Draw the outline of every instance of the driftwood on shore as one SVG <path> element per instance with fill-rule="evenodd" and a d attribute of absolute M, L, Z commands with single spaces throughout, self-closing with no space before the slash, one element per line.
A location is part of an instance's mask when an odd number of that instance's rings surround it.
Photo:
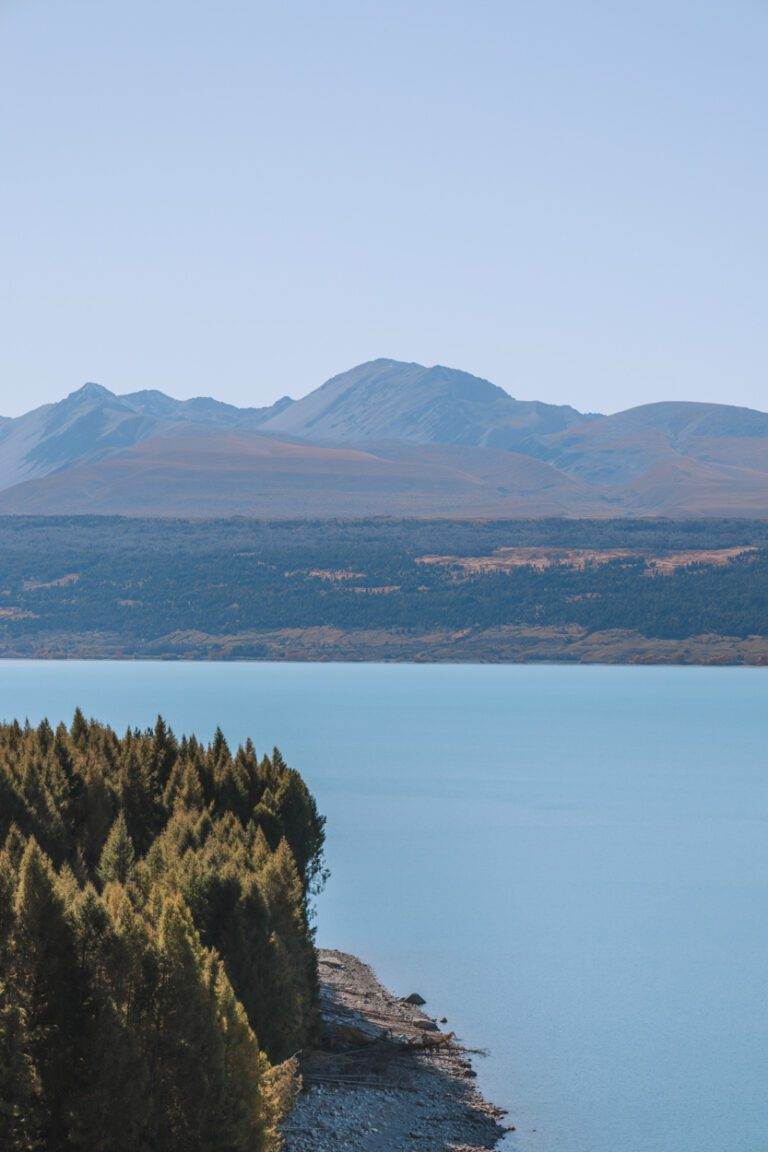
<path fill-rule="evenodd" d="M 303 1093 L 284 1127 L 287 1152 L 402 1152 L 444 1152 L 448 1149 L 474 1152 L 495 1147 L 505 1130 L 499 1122 L 503 1113 L 484 1100 L 472 1083 L 475 1075 L 468 1053 L 452 1032 L 445 1033 L 416 1004 L 396 999 L 379 984 L 370 968 L 353 956 L 329 950 L 319 953 L 323 1034 L 321 1047 L 302 1056 Z"/>

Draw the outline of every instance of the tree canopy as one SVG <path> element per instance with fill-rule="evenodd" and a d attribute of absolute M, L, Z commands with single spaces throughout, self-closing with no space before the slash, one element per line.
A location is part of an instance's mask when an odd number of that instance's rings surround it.
<path fill-rule="evenodd" d="M 297 1089 L 295 1056 L 313 1036 L 318 1024 L 316 961 L 310 911 L 311 896 L 323 881 L 324 821 L 302 779 L 278 754 L 258 757 L 250 740 L 233 754 L 220 731 L 207 747 L 193 737 L 178 739 L 160 717 L 151 731 L 128 730 L 123 736 L 77 712 L 70 726 L 0 724 L 0 1147 L 6 1152 L 267 1152 L 281 1147 L 278 1126 Z"/>

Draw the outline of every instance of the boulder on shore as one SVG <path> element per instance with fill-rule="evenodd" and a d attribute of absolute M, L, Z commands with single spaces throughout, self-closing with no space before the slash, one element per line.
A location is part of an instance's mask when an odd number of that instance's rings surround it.
<path fill-rule="evenodd" d="M 427 1001 L 418 993 L 415 992 L 404 998 L 402 1002 L 408 1004 L 416 1006 L 423 1006 Z"/>

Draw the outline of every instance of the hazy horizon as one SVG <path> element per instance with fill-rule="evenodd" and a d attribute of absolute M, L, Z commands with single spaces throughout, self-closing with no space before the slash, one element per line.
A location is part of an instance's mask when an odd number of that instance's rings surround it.
<path fill-rule="evenodd" d="M 239 406 L 262 406 L 287 393 L 299 398 L 333 375 L 382 353 L 402 360 L 453 365 L 495 382 L 514 396 L 607 413 L 658 400 L 697 400 L 765 408 L 767 355 L 765 338 L 768 174 L 764 111 L 768 94 L 768 8 L 754 0 L 725 4 L 652 0 L 639 8 L 551 0 L 469 5 L 451 0 L 382 5 L 336 0 L 320 8 L 308 3 L 132 4 L 4 0 L 0 7 L 0 97 L 3 101 L 0 258 L 0 413 L 9 417 L 59 398 L 91 379 L 119 393 L 154 387 L 179 398 L 208 394 Z"/>
<path fill-rule="evenodd" d="M 22 407 L 17 411 L 0 411 L 0 419 L 9 417 L 14 418 L 26 414 L 30 411 L 43 406 L 61 401 L 89 384 L 95 384 L 104 388 L 119 397 L 147 390 L 152 390 L 162 392 L 168 396 L 181 401 L 193 399 L 210 398 L 242 408 L 267 406 L 277 400 L 287 395 L 294 401 L 299 400 L 327 382 L 327 380 L 320 381 L 301 395 L 297 394 L 284 393 L 260 404 L 239 403 L 228 399 L 211 391 L 194 392 L 181 395 L 164 388 L 146 389 L 139 384 L 129 389 L 116 389 L 103 381 L 91 380 L 84 380 L 73 387 L 66 387 L 60 394 L 51 396 L 50 400 L 45 400 L 40 404 L 35 404 L 30 407 Z M 570 405 L 583 413 L 597 415 L 610 415 L 625 409 L 612 409 L 598 413 L 594 410 L 581 408 L 577 402 Z M 516 399 L 524 401 L 538 401 L 541 397 L 508 393 Z M 447 367 L 452 369 L 457 368 L 462 371 L 467 371 L 474 375 L 470 369 L 455 365 L 436 364 L 428 367 Z M 762 406 L 750 406 L 759 411 L 768 411 L 768 402 Z M 397 357 L 371 357 L 370 360 L 382 359 L 397 360 Z M 730 401 L 710 401 L 710 403 L 717 403 L 730 404 Z M 645 401 L 642 403 L 653 403 L 658 401 Z M 659 398 L 660 402 L 669 398 Z M 350 369 L 358 365 L 350 365 Z M 497 380 L 490 383 L 498 384 Z M 691 400 L 682 402 L 696 402 Z M 342 373 L 334 373 L 334 376 Z"/>

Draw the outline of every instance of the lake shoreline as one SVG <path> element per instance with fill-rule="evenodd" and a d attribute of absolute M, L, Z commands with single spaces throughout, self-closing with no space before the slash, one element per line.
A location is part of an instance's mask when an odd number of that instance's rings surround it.
<path fill-rule="evenodd" d="M 647 637 L 637 631 L 616 629 L 593 632 L 570 626 L 560 628 L 510 625 L 496 628 L 420 631 L 401 629 L 344 629 L 319 627 L 221 635 L 196 632 L 175 633 L 145 642 L 127 643 L 117 635 L 98 633 L 42 633 L 33 639 L 0 637 L 0 660 L 16 662 L 75 663 L 98 662 L 192 664 L 414 665 L 471 666 L 754 668 L 768 668 L 768 635 L 743 636 L 700 634 L 678 639 Z"/>
<path fill-rule="evenodd" d="M 486 1101 L 475 1086 L 475 1073 L 468 1054 L 453 1033 L 444 1031 L 419 1006 L 397 998 L 380 984 L 371 968 L 356 957 L 342 952 L 324 949 L 319 951 L 322 1024 L 321 1047 L 304 1055 L 302 1062 L 303 1093 L 284 1125 L 285 1152 L 341 1152 L 342 1148 L 363 1152 L 399 1152 L 406 1148 L 419 1152 L 442 1152 L 448 1146 L 459 1152 L 478 1152 L 495 1148 L 509 1129 L 500 1123 L 505 1112 Z"/>

